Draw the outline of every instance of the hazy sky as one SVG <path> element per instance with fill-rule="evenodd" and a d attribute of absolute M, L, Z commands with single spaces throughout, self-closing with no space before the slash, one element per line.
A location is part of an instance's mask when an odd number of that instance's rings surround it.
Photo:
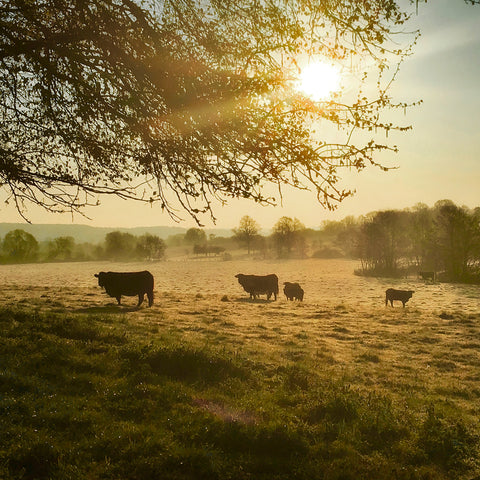
<path fill-rule="evenodd" d="M 207 217 L 203 219 L 206 227 L 231 228 L 237 226 L 241 217 L 246 213 L 259 222 L 262 227 L 269 228 L 283 215 L 296 217 L 308 227 L 317 228 L 323 220 L 331 219 L 338 220 L 348 215 L 358 216 L 375 210 L 409 207 L 419 202 L 432 206 L 437 200 L 449 198 L 458 204 L 472 207 L 480 205 L 480 6 L 467 5 L 461 0 L 433 0 L 427 3 L 419 2 L 417 15 L 413 15 L 412 28 L 420 28 L 422 34 L 412 56 L 405 62 L 392 92 L 399 101 L 423 100 L 422 104 L 407 111 L 400 121 L 413 125 L 413 130 L 399 134 L 391 134 L 390 141 L 399 147 L 399 153 L 384 154 L 381 159 L 389 165 L 397 165 L 398 169 L 387 172 L 371 167 L 360 173 L 351 173 L 345 176 L 343 186 L 356 189 L 356 194 L 343 202 L 334 212 L 328 212 L 319 206 L 312 192 L 284 191 L 283 207 L 263 207 L 247 201 L 231 201 L 227 207 L 218 206 L 215 211 L 217 222 L 214 226 Z M 101 198 L 102 205 L 86 211 L 91 220 L 77 216 L 73 219 L 74 223 L 113 227 L 168 225 L 190 227 L 196 224 L 184 213 L 185 222 L 175 224 L 160 208 L 109 198 Z M 32 223 L 72 223 L 71 216 L 52 215 L 33 208 L 27 214 Z M 0 205 L 0 222 L 23 221 L 14 209 Z"/>

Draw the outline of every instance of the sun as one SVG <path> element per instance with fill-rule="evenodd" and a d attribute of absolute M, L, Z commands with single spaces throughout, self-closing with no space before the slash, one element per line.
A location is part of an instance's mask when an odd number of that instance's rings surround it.
<path fill-rule="evenodd" d="M 321 61 L 317 61 L 308 64 L 303 68 L 300 74 L 297 86 L 297 89 L 315 101 L 323 100 L 330 96 L 332 93 L 340 88 L 340 70 L 334 65 Z"/>

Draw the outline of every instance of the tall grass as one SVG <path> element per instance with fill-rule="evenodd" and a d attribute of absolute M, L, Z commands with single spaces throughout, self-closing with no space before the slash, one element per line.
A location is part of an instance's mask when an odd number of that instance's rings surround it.
<path fill-rule="evenodd" d="M 479 474 L 478 427 L 453 409 L 446 408 L 442 396 L 428 392 L 403 399 L 388 389 L 352 381 L 345 373 L 332 367 L 331 359 L 309 355 L 276 357 L 260 351 L 255 360 L 225 345 L 217 346 L 171 325 L 169 332 L 155 331 L 148 325 L 140 325 L 118 314 L 96 315 L 49 313 L 17 309 L 0 309 L 0 477 L 7 479 L 249 479 L 379 479 L 467 479 Z M 375 353 L 361 354 L 355 367 L 360 372 L 382 361 Z"/>

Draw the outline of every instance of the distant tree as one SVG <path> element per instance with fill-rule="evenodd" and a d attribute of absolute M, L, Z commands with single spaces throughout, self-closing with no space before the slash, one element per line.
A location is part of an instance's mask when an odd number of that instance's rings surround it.
<path fill-rule="evenodd" d="M 136 249 L 136 253 L 139 258 L 147 260 L 157 260 L 162 259 L 165 255 L 166 245 L 164 241 L 160 237 L 156 236 L 146 233 L 137 239 Z"/>
<path fill-rule="evenodd" d="M 290 256 L 294 248 L 298 249 L 297 252 L 300 256 L 305 256 L 305 239 L 303 235 L 306 227 L 296 218 L 292 219 L 292 217 L 282 216 L 273 227 L 273 239 L 274 239 L 279 257 Z"/>
<path fill-rule="evenodd" d="M 458 281 L 468 280 L 471 271 L 471 267 L 479 261 L 480 228 L 478 210 L 471 211 L 465 207 L 459 207 L 449 201 L 436 202 L 435 208 L 436 214 L 435 219 L 436 231 L 435 245 L 439 252 L 449 280 Z"/>
<path fill-rule="evenodd" d="M 93 248 L 93 258 L 97 260 L 103 260 L 105 257 L 106 259 L 105 249 L 102 245 L 95 245 Z"/>
<path fill-rule="evenodd" d="M 166 244 L 169 246 L 173 247 L 177 247 L 182 246 L 185 242 L 185 234 L 173 234 L 175 235 L 170 235 L 167 237 Z"/>
<path fill-rule="evenodd" d="M 437 271 L 439 262 L 438 250 L 434 245 L 435 228 L 434 221 L 434 215 L 433 210 L 426 205 L 421 203 L 416 205 L 411 209 L 411 213 L 409 233 L 411 241 L 411 252 L 417 266 L 422 270 Z"/>
<path fill-rule="evenodd" d="M 375 222 L 371 221 L 365 220 L 359 230 L 357 238 L 356 252 L 356 256 L 360 259 L 363 273 L 372 272 L 377 272 L 381 264 L 381 256 L 382 240 L 379 227 Z"/>
<path fill-rule="evenodd" d="M 314 237 L 313 243 L 317 251 L 317 257 L 323 250 L 325 256 L 330 253 L 330 257 L 339 256 L 356 257 L 358 232 L 360 223 L 354 216 L 348 216 L 339 221 L 323 221 L 320 229 Z"/>
<path fill-rule="evenodd" d="M 260 226 L 254 219 L 247 215 L 244 215 L 240 220 L 238 228 L 233 229 L 234 235 L 234 239 L 242 244 L 246 245 L 247 251 L 249 255 L 253 241 L 258 237 L 260 230 Z"/>
<path fill-rule="evenodd" d="M 185 235 L 184 239 L 186 243 L 192 245 L 196 244 L 201 245 L 205 244 L 207 240 L 207 237 L 205 231 L 199 228 L 189 228 L 185 234 Z"/>
<path fill-rule="evenodd" d="M 335 245 L 342 250 L 345 255 L 352 258 L 355 257 L 356 243 L 357 238 L 360 225 L 359 221 L 355 217 L 351 216 L 347 216 L 340 222 L 342 226 L 341 230 L 337 234 L 335 241 Z"/>
<path fill-rule="evenodd" d="M 87 242 L 80 243 L 75 243 L 72 258 L 73 261 L 85 261 L 100 260 L 104 259 L 103 249 L 100 245 Z"/>
<path fill-rule="evenodd" d="M 69 236 L 61 236 L 63 237 L 58 237 L 48 242 L 47 249 L 47 260 L 60 260 L 65 261 L 72 260 L 75 247 L 75 241 L 73 237 Z"/>
<path fill-rule="evenodd" d="M 39 246 L 37 241 L 34 236 L 20 229 L 16 229 L 7 233 L 3 241 L 2 247 L 8 261 L 18 263 L 36 261 Z"/>
<path fill-rule="evenodd" d="M 206 256 L 211 255 L 209 254 L 218 255 L 222 253 L 226 251 L 225 247 L 221 246 L 213 245 L 201 245 L 195 244 L 193 248 L 193 254 L 198 255 L 202 254 Z"/>
<path fill-rule="evenodd" d="M 134 258 L 136 253 L 135 251 L 136 245 L 136 237 L 129 233 L 117 231 L 113 231 L 108 233 L 105 238 L 105 254 L 108 259 L 115 260 L 130 260 Z"/>
<path fill-rule="evenodd" d="M 407 228 L 408 224 L 408 213 L 394 210 L 375 212 L 371 218 L 367 218 L 360 229 L 358 240 L 358 255 L 362 262 L 363 271 L 383 275 L 395 276 L 399 274 L 400 260 L 405 259 L 408 249 L 409 241 Z"/>

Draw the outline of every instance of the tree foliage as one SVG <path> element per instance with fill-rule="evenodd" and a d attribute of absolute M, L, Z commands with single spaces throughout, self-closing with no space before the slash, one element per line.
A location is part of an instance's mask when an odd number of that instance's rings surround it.
<path fill-rule="evenodd" d="M 157 236 L 153 235 L 147 233 L 138 237 L 136 247 L 136 256 L 141 259 L 146 260 L 157 260 L 162 259 L 165 255 L 166 245 L 163 239 Z"/>
<path fill-rule="evenodd" d="M 135 258 L 136 241 L 136 237 L 130 233 L 117 231 L 106 233 L 105 240 L 105 257 L 112 260 L 131 260 Z"/>
<path fill-rule="evenodd" d="M 65 261 L 72 260 L 75 246 L 75 239 L 70 236 L 62 236 L 54 239 L 48 242 L 47 250 L 48 250 L 47 256 L 48 260 L 58 260 Z"/>
<path fill-rule="evenodd" d="M 299 256 L 305 256 L 305 239 L 304 237 L 305 227 L 298 219 L 285 216 L 282 216 L 274 226 L 272 235 L 275 243 L 276 244 L 279 257 L 289 257 L 295 249 Z"/>
<path fill-rule="evenodd" d="M 371 220 L 364 223 L 360 231 L 359 244 L 359 254 L 362 261 L 363 268 L 373 270 L 377 273 L 384 273 L 389 274 L 396 273 L 400 267 L 399 263 L 401 259 L 405 258 L 409 241 L 407 226 L 407 212 L 389 210 L 375 213 Z"/>
<path fill-rule="evenodd" d="M 406 128 L 395 124 L 385 115 L 390 108 L 405 108 L 405 104 L 394 104 L 387 91 L 403 59 L 410 53 L 411 37 L 405 43 L 399 35 L 409 15 L 393 0 L 379 2 L 287 0 L 261 2 L 254 0 L 173 0 L 138 2 L 131 0 L 0 0 L 0 183 L 23 215 L 29 202 L 37 203 L 52 211 L 77 211 L 87 204 L 96 204 L 99 194 L 109 193 L 146 202 L 158 201 L 174 219 L 184 209 L 198 221 L 205 212 L 213 217 L 213 202 L 242 197 L 265 204 L 275 204 L 279 201 L 266 186 L 275 185 L 281 194 L 283 185 L 314 189 L 321 204 L 330 209 L 353 192 L 339 185 L 341 168 L 361 169 L 377 162 L 375 153 L 384 149 L 396 149 L 374 133 Z M 312 102 L 293 88 L 302 63 L 311 58 L 324 58 L 341 66 L 346 73 L 353 64 L 359 82 L 350 88 L 357 93 L 337 96 L 321 102 Z"/>
<path fill-rule="evenodd" d="M 459 207 L 451 202 L 437 202 L 435 221 L 437 233 L 436 238 L 436 246 L 440 255 L 444 260 L 444 267 L 449 277 L 456 280 L 463 280 L 467 279 L 472 268 L 476 266 L 478 269 L 478 264 L 480 257 L 480 219 L 479 210 L 470 211 L 464 207 Z"/>
<path fill-rule="evenodd" d="M 196 244 L 201 245 L 207 242 L 207 237 L 205 231 L 199 228 L 197 228 L 193 227 L 193 228 L 188 229 L 184 237 L 184 241 L 188 244 L 192 245 Z"/>
<path fill-rule="evenodd" d="M 449 200 L 443 200 L 436 203 L 432 209 L 420 204 L 409 210 L 375 212 L 363 219 L 357 234 L 357 255 L 361 259 L 363 272 L 367 274 L 393 276 L 401 275 L 409 271 L 430 271 L 441 272 L 440 279 L 452 281 L 480 282 L 480 209 L 470 209 L 458 206 Z"/>
<path fill-rule="evenodd" d="M 2 248 L 8 260 L 12 262 L 18 263 L 35 261 L 38 253 L 38 243 L 33 235 L 20 229 L 16 229 L 7 233 L 3 241 Z"/>
<path fill-rule="evenodd" d="M 249 255 L 252 245 L 252 243 L 258 238 L 260 230 L 260 225 L 251 217 L 245 214 L 240 220 L 238 228 L 233 229 L 234 237 L 237 241 L 245 245 Z"/>

